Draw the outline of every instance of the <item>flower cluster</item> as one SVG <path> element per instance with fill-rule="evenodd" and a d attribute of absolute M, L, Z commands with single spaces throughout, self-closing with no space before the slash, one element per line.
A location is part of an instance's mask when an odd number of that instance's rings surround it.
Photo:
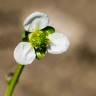
<path fill-rule="evenodd" d="M 22 35 L 22 42 L 19 43 L 16 47 L 14 51 L 14 57 L 17 63 L 19 64 L 26 65 L 31 64 L 34 60 L 35 58 L 40 59 L 42 59 L 45 55 L 47 52 L 53 54 L 60 54 L 68 50 L 70 44 L 69 41 L 66 36 L 65 36 L 61 33 L 55 32 L 55 29 L 53 27 L 49 26 L 48 27 L 49 20 L 48 15 L 45 13 L 38 12 L 34 12 L 25 19 L 24 22 L 23 27 L 24 25 L 24 30 L 25 30 Z"/>

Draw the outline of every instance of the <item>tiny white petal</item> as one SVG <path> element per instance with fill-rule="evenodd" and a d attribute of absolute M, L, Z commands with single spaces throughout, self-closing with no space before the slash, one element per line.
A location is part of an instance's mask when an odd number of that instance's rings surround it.
<path fill-rule="evenodd" d="M 70 44 L 68 38 L 61 33 L 56 32 L 54 33 L 49 35 L 49 37 L 48 37 L 50 41 L 50 45 L 48 49 L 48 52 L 52 54 L 60 54 L 66 51 L 68 50 L 66 49 L 68 49 Z"/>
<path fill-rule="evenodd" d="M 32 63 L 36 56 L 35 54 L 35 50 L 31 47 L 30 43 L 26 42 L 20 42 L 16 47 L 14 51 L 14 57 L 16 61 L 18 64 L 27 65 Z"/>
<path fill-rule="evenodd" d="M 24 21 L 24 29 L 29 32 L 34 32 L 32 31 L 36 30 L 36 28 L 42 29 L 48 26 L 48 21 L 49 23 L 48 16 L 46 13 L 37 12 L 35 12 L 33 13 L 27 17 Z"/>

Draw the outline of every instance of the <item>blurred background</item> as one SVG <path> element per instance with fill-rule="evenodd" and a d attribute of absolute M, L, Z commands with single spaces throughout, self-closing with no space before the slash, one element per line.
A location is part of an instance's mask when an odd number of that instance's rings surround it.
<path fill-rule="evenodd" d="M 96 0 L 0 0 L 0 96 L 3 96 L 7 86 L 6 81 L 6 75 L 10 72 L 14 72 L 17 66 L 13 57 L 13 52 L 15 47 L 21 40 L 21 34 L 24 30 L 23 26 L 22 24 L 25 18 L 30 14 L 35 11 L 45 12 L 49 15 L 50 21 L 50 25 L 54 27 L 58 31 L 56 32 L 61 32 L 66 35 L 69 39 L 71 43 L 71 45 L 69 49 L 66 53 L 59 55 L 55 55 L 47 54 L 45 58 L 44 59 L 40 61 L 36 60 L 30 65 L 26 66 L 26 67 L 23 72 L 18 85 L 17 85 L 15 90 L 14 92 L 14 96 L 96 96 Z"/>

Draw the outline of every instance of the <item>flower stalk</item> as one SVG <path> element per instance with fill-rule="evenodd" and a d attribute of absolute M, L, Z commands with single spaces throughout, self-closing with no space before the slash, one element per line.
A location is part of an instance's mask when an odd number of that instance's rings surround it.
<path fill-rule="evenodd" d="M 17 68 L 10 83 L 9 82 L 8 87 L 6 91 L 4 96 L 12 96 L 14 90 L 16 86 L 16 84 L 17 84 L 21 74 L 24 68 L 24 65 L 18 64 Z"/>

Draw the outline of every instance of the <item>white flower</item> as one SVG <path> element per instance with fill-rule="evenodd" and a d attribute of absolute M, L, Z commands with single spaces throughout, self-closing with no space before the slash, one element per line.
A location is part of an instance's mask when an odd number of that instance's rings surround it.
<path fill-rule="evenodd" d="M 43 55 L 47 52 L 53 54 L 60 54 L 66 51 L 67 51 L 67 48 L 68 50 L 70 44 L 69 41 L 66 36 L 65 37 L 62 33 L 56 32 L 49 34 L 48 33 L 47 37 L 45 33 L 47 32 L 44 32 L 41 30 L 48 26 L 48 15 L 44 13 L 38 12 L 34 12 L 36 13 L 33 13 L 26 18 L 24 22 L 24 27 L 25 31 L 29 32 L 30 33 L 28 37 L 29 39 L 29 41 L 28 42 L 24 42 L 24 41 L 19 43 L 16 47 L 14 51 L 14 57 L 16 61 L 18 64 L 27 65 L 32 63 L 36 57 L 40 56 L 39 51 L 40 51 L 44 50 L 44 54 Z M 42 47 L 42 45 L 43 45 L 45 46 Z M 41 48 L 38 47 L 40 47 L 41 45 Z"/>

